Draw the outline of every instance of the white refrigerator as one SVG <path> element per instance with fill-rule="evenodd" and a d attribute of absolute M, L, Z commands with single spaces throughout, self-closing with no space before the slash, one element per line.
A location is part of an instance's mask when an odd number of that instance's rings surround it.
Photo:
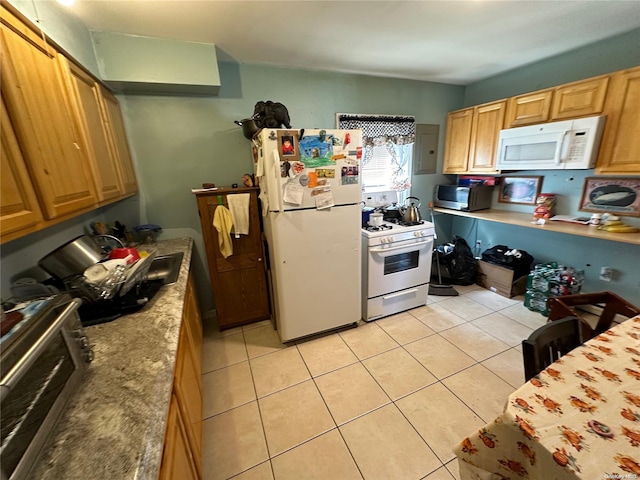
<path fill-rule="evenodd" d="M 361 318 L 361 204 L 361 178 L 362 137 L 360 130 L 298 130 L 264 129 L 254 140 L 255 175 L 260 186 L 265 235 L 268 246 L 270 279 L 273 311 L 280 339 L 285 342 L 355 323 Z"/>

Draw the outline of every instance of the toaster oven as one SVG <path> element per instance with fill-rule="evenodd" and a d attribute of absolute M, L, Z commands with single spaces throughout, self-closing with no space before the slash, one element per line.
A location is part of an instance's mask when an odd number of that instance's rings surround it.
<path fill-rule="evenodd" d="M 482 185 L 458 186 L 460 185 L 436 185 L 434 195 L 434 206 L 464 211 L 473 211 L 490 208 L 492 200 L 492 186 Z"/>
<path fill-rule="evenodd" d="M 77 311 L 81 301 L 62 294 L 51 298 L 32 301 L 19 311 L 9 312 L 3 319 L 3 323 L 13 316 L 18 322 L 5 329 L 0 342 L 0 366 L 1 374 L 0 397 L 1 437 L 0 458 L 1 479 L 13 480 L 29 478 L 29 473 L 69 400 L 81 383 L 93 354 L 79 319 Z"/>

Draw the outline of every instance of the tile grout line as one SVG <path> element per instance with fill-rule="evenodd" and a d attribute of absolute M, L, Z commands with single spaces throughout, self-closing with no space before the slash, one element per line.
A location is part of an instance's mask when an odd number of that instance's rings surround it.
<path fill-rule="evenodd" d="M 511 387 L 516 388 L 490 368 L 481 363 L 502 354 L 510 350 L 515 350 L 517 346 L 512 346 L 478 326 L 473 325 L 489 335 L 506 344 L 508 348 L 481 360 L 477 360 L 471 357 L 474 363 L 471 365 L 440 379 L 436 376 L 414 356 L 405 347 L 426 338 L 438 335 L 462 353 L 468 355 L 452 342 L 440 333 L 474 321 L 484 317 L 490 314 L 480 316 L 472 320 L 468 320 L 461 317 L 464 322 L 458 325 L 454 325 L 439 331 L 435 330 L 422 320 L 408 311 L 411 316 L 427 327 L 431 329 L 432 333 L 411 341 L 403 345 L 395 339 L 392 335 L 379 325 L 375 325 L 398 345 L 390 349 L 362 359 L 358 357 L 353 349 L 342 337 L 341 332 L 336 332 L 337 335 L 355 357 L 356 361 L 347 365 L 324 372 L 316 376 L 312 375 L 308 365 L 303 356 L 299 348 L 297 350 L 309 375 L 309 379 L 298 382 L 259 398 L 257 393 L 256 382 L 247 345 L 244 329 L 240 331 L 246 356 L 245 360 L 228 365 L 203 373 L 202 376 L 236 365 L 240 364 L 244 361 L 247 361 L 250 371 L 253 390 L 260 417 L 262 430 L 268 457 L 265 461 L 269 461 L 272 474 L 275 479 L 275 473 L 273 466 L 272 459 L 336 429 L 345 445 L 361 476 L 364 477 L 342 433 L 317 384 L 316 379 L 320 377 L 347 367 L 360 363 L 365 370 L 373 379 L 375 383 L 385 394 L 390 401 L 374 409 L 357 416 L 342 424 L 342 426 L 346 425 L 352 422 L 391 404 L 393 404 L 400 412 L 405 419 L 433 453 L 441 465 L 425 475 L 428 476 L 443 466 L 450 475 L 455 476 L 447 464 L 455 461 L 455 459 L 445 462 L 441 461 L 428 443 L 399 408 L 397 402 L 407 397 L 423 390 L 438 383 L 440 383 L 456 398 L 472 412 L 482 421 L 484 421 L 482 417 L 476 412 L 463 400 L 445 385 L 443 381 L 468 369 L 479 364 Z M 260 406 L 260 399 L 265 398 L 269 396 L 305 382 L 311 378 L 318 392 L 333 421 L 334 426 L 330 429 L 273 456 L 271 455 L 266 436 L 266 432 Z M 372 358 L 397 349 L 399 346 L 427 372 L 434 377 L 436 381 L 404 395 L 393 400 L 364 363 L 365 360 Z M 205 420 L 229 411 L 252 402 L 250 401 L 203 419 Z M 529 325 L 505 315 L 510 320 L 531 329 Z M 485 307 L 493 310 L 493 314 L 514 306 L 512 305 L 496 310 L 476 302 Z M 235 476 L 239 475 L 265 462 L 261 462 L 245 470 L 233 475 Z M 254 357 L 257 358 L 277 352 L 268 352 L 258 356 Z M 443 306 L 444 309 L 457 316 L 457 314 Z M 299 347 L 297 343 L 290 345 L 285 345 L 285 347 L 294 346 Z"/>

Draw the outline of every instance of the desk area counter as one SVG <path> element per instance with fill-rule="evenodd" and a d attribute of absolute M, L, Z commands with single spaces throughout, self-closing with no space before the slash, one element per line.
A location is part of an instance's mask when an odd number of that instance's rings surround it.
<path fill-rule="evenodd" d="M 593 226 L 556 221 L 549 221 L 543 225 L 532 223 L 533 218 L 532 214 L 515 212 L 507 210 L 493 209 L 489 209 L 472 212 L 468 212 L 448 209 L 444 208 L 434 208 L 435 212 L 500 223 L 546 231 L 574 235 L 596 239 L 639 245 L 640 245 L 640 233 L 615 233 L 599 230 Z"/>
<path fill-rule="evenodd" d="M 183 315 L 183 305 L 187 289 L 193 243 L 191 237 L 158 242 L 158 255 L 183 251 L 184 255 L 177 283 L 163 286 L 156 296 L 139 312 L 121 317 L 111 322 L 85 328 L 95 354 L 83 384 L 70 401 L 52 435 L 41 459 L 32 472 L 32 478 L 57 480 L 74 478 L 117 479 L 157 479 L 161 466 L 167 418 L 172 392 L 177 350 Z"/>

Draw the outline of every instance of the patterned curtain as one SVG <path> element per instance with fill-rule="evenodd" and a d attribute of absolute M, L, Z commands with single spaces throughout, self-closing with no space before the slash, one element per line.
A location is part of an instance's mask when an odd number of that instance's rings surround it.
<path fill-rule="evenodd" d="M 386 147 L 391 157 L 392 174 L 391 179 L 391 189 L 398 191 L 404 191 L 409 189 L 411 185 L 411 160 L 413 145 L 415 141 L 415 118 L 410 116 L 365 115 L 346 114 L 338 114 L 338 129 L 361 129 L 363 134 L 363 153 L 362 166 L 366 165 L 371 161 L 374 146 L 382 146 Z"/>

